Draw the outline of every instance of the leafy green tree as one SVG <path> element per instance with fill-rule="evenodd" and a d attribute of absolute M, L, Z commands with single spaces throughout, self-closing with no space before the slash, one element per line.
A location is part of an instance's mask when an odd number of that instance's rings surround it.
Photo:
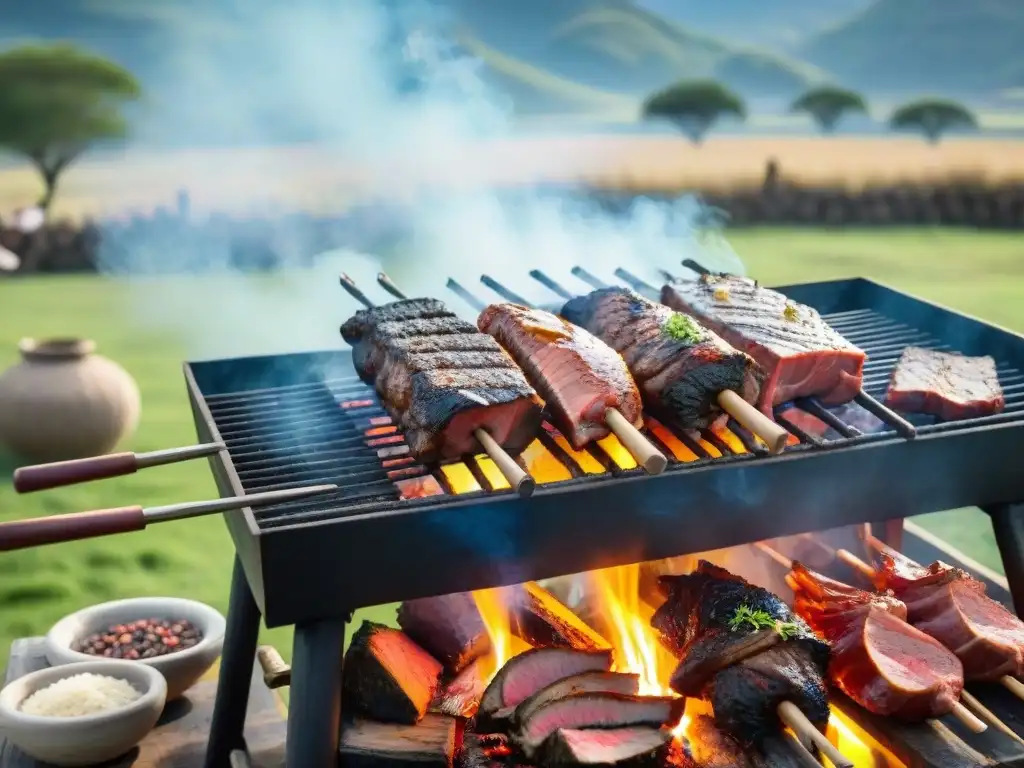
<path fill-rule="evenodd" d="M 923 134 L 930 143 L 938 143 L 944 134 L 952 130 L 975 130 L 979 127 L 976 118 L 970 110 L 958 102 L 940 99 L 920 99 L 897 108 L 889 120 L 890 128 L 897 131 L 911 131 Z"/>
<path fill-rule="evenodd" d="M 825 85 L 811 89 L 794 101 L 790 109 L 791 113 L 807 113 L 817 124 L 822 133 L 831 134 L 844 114 L 854 112 L 867 113 L 867 105 L 863 97 L 856 92 L 838 87 Z"/>
<path fill-rule="evenodd" d="M 642 115 L 645 120 L 665 119 L 671 122 L 696 144 L 700 144 L 707 133 L 721 117 L 730 116 L 743 120 L 746 116 L 746 109 L 743 100 L 736 94 L 720 83 L 708 80 L 679 82 L 653 94 L 643 102 Z"/>
<path fill-rule="evenodd" d="M 133 75 L 112 62 L 68 45 L 22 46 L 0 53 L 0 149 L 22 156 L 31 162 L 41 175 L 45 191 L 38 204 L 46 211 L 51 205 L 61 174 L 87 149 L 101 143 L 123 139 L 128 133 L 128 123 L 123 111 L 126 104 L 140 98 L 141 88 Z"/>

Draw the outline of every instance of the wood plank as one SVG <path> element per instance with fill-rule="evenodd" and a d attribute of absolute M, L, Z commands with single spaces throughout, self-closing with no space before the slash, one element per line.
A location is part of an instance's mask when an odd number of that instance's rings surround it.
<path fill-rule="evenodd" d="M 104 768 L 201 768 L 207 743 L 219 668 L 216 664 L 185 697 L 169 705 L 155 728 L 135 750 L 116 761 L 104 764 Z M 283 768 L 286 727 L 286 710 L 280 698 L 265 686 L 261 669 L 254 663 L 246 728 L 246 738 L 253 768 Z M 26 638 L 13 642 L 4 685 L 30 672 L 47 667 L 42 638 Z M 0 736 L 0 768 L 48 768 L 43 764 L 29 757 Z"/>

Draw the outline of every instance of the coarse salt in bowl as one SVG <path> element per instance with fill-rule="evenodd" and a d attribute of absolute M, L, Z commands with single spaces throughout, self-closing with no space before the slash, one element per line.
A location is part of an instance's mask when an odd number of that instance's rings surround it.
<path fill-rule="evenodd" d="M 52 667 L 26 675 L 8 684 L 0 693 L 0 733 L 27 755 L 47 764 L 69 768 L 94 765 L 108 761 L 126 753 L 141 742 L 157 723 L 166 702 L 167 685 L 163 675 L 151 667 L 126 661 L 108 660 L 94 660 L 76 665 Z M 138 695 L 133 698 L 126 696 L 122 685 L 113 687 L 110 692 L 114 700 L 112 708 L 102 708 L 100 700 L 100 690 L 88 691 L 84 700 L 72 705 L 69 700 L 59 700 L 58 690 L 64 688 L 80 694 L 90 686 L 83 685 L 82 675 L 110 678 L 128 684 Z M 36 694 L 55 685 L 51 702 L 41 701 Z M 54 714 L 35 714 L 40 710 L 54 709 Z M 87 714 L 65 714 L 83 710 L 95 710 Z M 22 709 L 26 703 L 31 704 L 29 713 Z"/>
<path fill-rule="evenodd" d="M 189 648 L 162 656 L 125 662 L 149 666 L 162 672 L 167 682 L 167 701 L 174 701 L 201 679 L 221 654 L 226 624 L 224 617 L 214 608 L 199 602 L 180 598 L 160 597 L 148 597 L 112 601 L 85 608 L 62 619 L 53 626 L 45 638 L 45 653 L 51 665 L 75 664 L 94 661 L 99 657 L 73 650 L 76 641 L 114 625 L 125 624 L 149 618 L 189 621 L 202 635 L 200 642 Z"/>

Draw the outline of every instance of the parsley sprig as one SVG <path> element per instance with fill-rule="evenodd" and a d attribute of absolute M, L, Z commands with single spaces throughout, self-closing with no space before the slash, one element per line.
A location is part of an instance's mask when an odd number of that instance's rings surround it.
<path fill-rule="evenodd" d="M 734 612 L 729 621 L 731 631 L 737 631 L 747 626 L 753 630 L 774 629 L 784 641 L 795 636 L 799 631 L 798 625 L 793 622 L 782 622 L 773 618 L 767 611 L 751 609 L 748 605 L 742 604 Z"/>

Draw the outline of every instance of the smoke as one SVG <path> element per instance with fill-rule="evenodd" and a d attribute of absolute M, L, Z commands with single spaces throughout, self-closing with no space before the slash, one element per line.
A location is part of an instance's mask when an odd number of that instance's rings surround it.
<path fill-rule="evenodd" d="M 570 161 L 578 167 L 581 152 L 600 152 L 564 141 L 518 141 L 508 99 L 488 85 L 480 64 L 451 41 L 452 20 L 442 8 L 417 0 L 301 0 L 287 5 L 254 0 L 200 21 L 197 14 L 164 40 L 166 70 L 159 80 L 147 135 L 175 132 L 179 139 L 211 137 L 268 148 L 286 137 L 303 137 L 317 146 L 315 154 L 252 149 L 247 169 L 219 171 L 215 152 L 202 170 L 211 188 L 242 187 L 256 196 L 264 189 L 291 189 L 299 197 L 317 182 L 317 164 L 344 163 L 372 194 L 404 203 L 385 208 L 398 241 L 390 252 L 371 256 L 346 249 L 318 255 L 301 232 L 312 224 L 300 216 L 264 227 L 252 223 L 249 241 L 275 251 L 286 269 L 267 278 L 239 275 L 232 255 L 238 246 L 215 220 L 205 221 L 187 237 L 172 219 L 165 226 L 111 227 L 103 257 L 105 271 L 128 277 L 156 272 L 204 272 L 198 279 L 135 279 L 132 294 L 143 322 L 182 335 L 190 356 L 236 355 L 339 346 L 338 326 L 358 305 L 337 286 L 338 270 L 348 271 L 374 300 L 385 300 L 372 277 L 382 267 L 409 293 L 452 299 L 453 307 L 469 312 L 444 286 L 453 276 L 485 301 L 496 299 L 477 280 L 485 272 L 530 300 L 547 303 L 558 298 L 527 276 L 538 268 L 575 293 L 588 289 L 569 273 L 578 264 L 609 283 L 620 266 L 658 286 L 660 269 L 679 274 L 683 258 L 693 258 L 711 268 L 743 273 L 743 265 L 721 237 L 705 228 L 707 213 L 693 197 L 670 201 L 639 199 L 612 213 L 584 195 L 566 195 L 520 187 L 510 194 L 495 191 L 494 181 L 513 177 L 525 166 L 552 177 Z M 342 206 L 342 191 L 317 188 L 322 207 Z"/>

